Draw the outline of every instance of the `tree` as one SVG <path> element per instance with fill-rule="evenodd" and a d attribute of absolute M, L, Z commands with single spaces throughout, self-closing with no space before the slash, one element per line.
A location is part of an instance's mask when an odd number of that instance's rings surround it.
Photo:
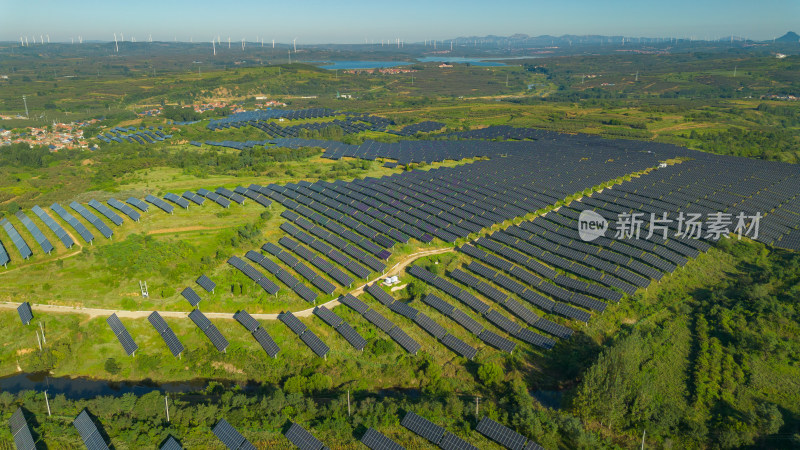
<path fill-rule="evenodd" d="M 105 370 L 112 375 L 115 375 L 119 373 L 121 369 L 120 365 L 118 364 L 114 358 L 108 358 L 105 363 L 104 366 Z"/>
<path fill-rule="evenodd" d="M 485 363 L 480 366 L 478 370 L 478 376 L 480 380 L 485 386 L 492 387 L 496 386 L 503 380 L 504 376 L 502 368 L 498 364 L 490 362 L 491 363 Z"/>

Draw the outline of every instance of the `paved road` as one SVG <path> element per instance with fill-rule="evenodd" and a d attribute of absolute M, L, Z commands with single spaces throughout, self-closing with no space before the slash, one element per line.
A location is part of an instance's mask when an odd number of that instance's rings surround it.
<path fill-rule="evenodd" d="M 36 314 L 49 312 L 79 314 L 87 315 L 91 318 L 98 317 L 107 317 L 114 313 L 121 318 L 141 319 L 149 316 L 153 311 L 133 311 L 65 306 L 42 304 L 31 304 L 32 308 Z M 383 278 L 399 274 L 403 269 L 416 260 L 423 257 L 455 251 L 452 247 L 442 248 L 422 251 L 411 254 L 384 273 L 365 284 L 350 291 L 349 294 L 357 296 L 364 292 L 365 286 Z M 189 311 L 158 311 L 163 317 L 174 318 L 188 318 Z M 209 312 L 202 313 L 210 319 L 233 319 L 233 313 Z M 278 320 L 278 314 L 251 314 L 254 318 L 262 320 Z M 293 312 L 294 316 L 303 317 L 313 316 L 313 307 L 304 310 Z M 9 302 L 0 302 L 0 308 L 9 309 L 16 309 L 21 303 Z M 320 306 L 331 308 L 339 304 L 338 300 L 334 299 Z"/>

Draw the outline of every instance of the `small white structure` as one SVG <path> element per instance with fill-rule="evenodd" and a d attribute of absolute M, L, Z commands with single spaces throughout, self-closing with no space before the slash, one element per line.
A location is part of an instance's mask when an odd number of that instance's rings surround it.
<path fill-rule="evenodd" d="M 383 284 L 387 286 L 391 286 L 400 282 L 398 276 L 391 276 L 393 277 L 389 277 L 385 278 Z"/>

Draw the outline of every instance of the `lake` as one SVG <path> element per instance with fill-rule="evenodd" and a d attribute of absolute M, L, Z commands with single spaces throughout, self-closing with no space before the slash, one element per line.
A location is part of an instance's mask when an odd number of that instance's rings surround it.
<path fill-rule="evenodd" d="M 496 67 L 505 66 L 506 64 L 500 61 L 538 58 L 538 56 L 495 57 L 458 57 L 436 56 L 429 56 L 427 57 L 417 58 L 417 62 L 441 62 L 463 64 L 470 64 L 475 66 L 490 67 Z M 397 67 L 413 64 L 412 62 L 400 61 L 303 61 L 303 63 L 314 64 L 319 64 L 321 68 L 332 70 L 352 70 L 375 69 Z"/>

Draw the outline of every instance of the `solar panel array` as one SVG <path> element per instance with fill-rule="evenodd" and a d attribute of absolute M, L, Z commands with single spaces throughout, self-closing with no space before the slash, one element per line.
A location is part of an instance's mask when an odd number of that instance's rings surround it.
<path fill-rule="evenodd" d="M 82 205 L 74 201 L 70 203 L 70 207 L 80 215 L 86 220 L 92 224 L 103 236 L 109 239 L 113 236 L 113 232 L 102 220 L 92 213 Z"/>
<path fill-rule="evenodd" d="M 306 265 L 296 259 L 291 253 L 284 251 L 279 247 L 272 243 L 267 243 L 261 248 L 276 257 L 296 272 L 316 286 L 321 286 L 326 294 L 331 294 L 335 290 L 335 286 L 323 279 L 313 282 L 321 277 Z M 318 297 L 317 293 L 313 291 L 282 269 L 273 272 L 280 280 L 302 298 L 310 303 L 314 303 Z M 255 262 L 260 262 L 265 259 L 263 255 L 255 252 L 248 252 L 248 257 Z"/>
<path fill-rule="evenodd" d="M 285 433 L 284 436 L 293 444 L 301 450 L 320 450 L 324 448 L 324 444 L 301 426 L 296 423 L 292 423 Z"/>
<path fill-rule="evenodd" d="M 138 345 L 136 344 L 126 328 L 119 319 L 115 312 L 106 320 L 106 321 L 122 345 L 128 356 L 133 355 L 138 348 Z"/>
<path fill-rule="evenodd" d="M 373 428 L 369 428 L 362 437 L 360 441 L 366 446 L 372 450 L 405 450 L 405 448 L 399 444 L 382 434 Z"/>
<path fill-rule="evenodd" d="M 437 425 L 418 415 L 411 411 L 408 411 L 401 421 L 401 425 L 416 434 L 436 445 L 440 443 L 446 431 L 444 428 Z"/>
<path fill-rule="evenodd" d="M 156 206 L 157 207 L 167 213 L 172 214 L 174 210 L 173 206 L 163 200 L 152 195 L 148 195 L 145 197 L 145 201 Z"/>
<path fill-rule="evenodd" d="M 0 243 L 0 265 L 7 266 L 8 262 L 10 262 L 10 259 L 8 254 L 5 248 L 2 243 L 1 241 Z"/>
<path fill-rule="evenodd" d="M 74 241 L 60 225 L 48 214 L 39 206 L 35 205 L 32 210 L 45 224 L 62 242 L 66 248 L 70 248 L 74 245 Z"/>
<path fill-rule="evenodd" d="M 444 345 L 456 353 L 468 359 L 474 358 L 478 350 L 446 331 L 442 326 L 426 315 L 415 308 L 405 303 L 395 299 L 390 295 L 381 289 L 377 283 L 365 287 L 367 292 L 393 311 L 413 321 L 421 328 L 430 334 Z"/>
<path fill-rule="evenodd" d="M 12 415 L 9 421 L 9 427 L 17 449 L 20 450 L 35 450 L 36 446 L 30 429 L 21 408 L 18 408 Z"/>
<path fill-rule="evenodd" d="M 93 235 L 84 225 L 68 212 L 60 205 L 58 203 L 54 203 L 51 208 L 61 219 L 65 221 L 76 230 L 76 231 L 87 243 L 91 243 L 94 239 Z"/>
<path fill-rule="evenodd" d="M 0 226 L 2 226 L 14 244 L 17 248 L 22 258 L 26 259 L 32 256 L 32 251 L 19 233 L 13 225 L 7 219 L 3 218 L 0 222 Z"/>
<path fill-rule="evenodd" d="M 189 302 L 192 307 L 196 307 L 200 303 L 201 299 L 197 293 L 190 287 L 186 287 L 180 294 Z"/>
<path fill-rule="evenodd" d="M 324 259 L 297 242 L 284 236 L 278 241 L 283 245 L 310 263 L 315 267 L 335 280 L 341 285 L 345 286 L 349 286 L 354 282 L 352 278 L 341 270 L 335 267 L 328 260 Z M 334 250 L 329 246 L 320 241 L 315 240 L 305 233 L 300 231 L 288 223 L 283 223 L 280 228 L 285 231 L 289 229 L 290 235 L 297 237 L 305 236 L 307 238 L 305 242 L 324 255 L 329 256 Z M 319 279 L 326 280 L 320 276 Z"/>
<path fill-rule="evenodd" d="M 173 436 L 169 436 L 168 438 L 160 448 L 160 450 L 183 450 L 183 448 L 180 444 Z"/>
<path fill-rule="evenodd" d="M 184 350 L 184 346 L 177 337 L 174 332 L 158 312 L 154 311 L 148 316 L 148 320 L 160 335 L 168 347 L 172 354 L 176 357 L 180 355 Z"/>
<path fill-rule="evenodd" d="M 376 311 L 354 296 L 350 294 L 346 294 L 338 299 L 339 302 L 353 309 L 364 317 L 368 321 L 386 333 L 410 354 L 416 354 L 422 346 L 392 322 Z"/>
<path fill-rule="evenodd" d="M 211 292 L 215 290 L 216 284 L 210 278 L 205 275 L 201 275 L 196 281 L 196 283 L 202 287 L 202 288 L 208 292 Z"/>
<path fill-rule="evenodd" d="M 185 209 L 189 209 L 189 201 L 186 199 L 174 193 L 168 193 L 164 196 L 164 200 L 165 199 L 172 202 Z"/>
<path fill-rule="evenodd" d="M 460 288 L 451 282 L 435 275 L 420 266 L 413 266 L 408 269 L 410 274 L 420 279 L 430 285 L 437 288 L 460 301 L 481 315 L 494 325 L 520 340 L 548 350 L 554 346 L 555 341 L 522 327 L 501 314 L 467 291 Z M 477 335 L 479 339 L 490 345 L 503 351 L 511 352 L 515 348 L 508 340 L 488 330 L 480 330 L 480 325 L 460 310 L 454 309 L 450 313 L 450 317 Z M 456 279 L 463 282 L 469 280 L 465 277 L 475 278 L 456 269 L 450 274 Z M 442 308 L 446 306 L 439 304 Z"/>
<path fill-rule="evenodd" d="M 101 203 L 94 199 L 89 201 L 88 205 L 93 208 L 99 212 L 117 226 L 122 225 L 123 219 L 109 208 L 105 205 Z"/>
<path fill-rule="evenodd" d="M 28 302 L 23 302 L 17 309 L 18 313 L 23 324 L 28 325 L 33 318 L 33 315 L 30 303 Z"/>
<path fill-rule="evenodd" d="M 126 200 L 126 203 L 130 204 L 138 209 L 143 212 L 147 212 L 149 210 L 149 206 L 143 201 L 139 199 L 132 197 L 131 197 Z"/>
<path fill-rule="evenodd" d="M 275 358 L 279 352 L 280 349 L 273 339 L 266 331 L 257 320 L 244 310 L 240 310 L 232 316 L 249 331 L 269 356 Z"/>
<path fill-rule="evenodd" d="M 346 322 L 332 311 L 323 306 L 314 307 L 314 314 L 331 326 L 357 350 L 363 350 L 367 343 L 367 341 Z"/>
<path fill-rule="evenodd" d="M 195 309 L 189 313 L 189 317 L 208 338 L 219 352 L 224 352 L 229 344 L 227 340 L 219 331 L 215 325 L 208 320 L 204 314 L 197 309 Z"/>
<path fill-rule="evenodd" d="M 326 356 L 330 349 L 327 345 L 323 342 L 297 318 L 290 312 L 283 312 L 278 315 L 278 319 L 286 325 L 316 354 L 321 357 L 326 357 Z"/>
<path fill-rule="evenodd" d="M 104 450 L 109 448 L 102 436 L 97 426 L 88 414 L 86 408 L 74 419 L 73 424 L 81 437 L 87 450 Z"/>
<path fill-rule="evenodd" d="M 219 194 L 215 192 L 212 192 L 206 189 L 198 189 L 197 193 L 198 195 L 209 199 L 213 201 L 224 208 L 228 208 L 231 204 L 230 200 Z"/>
<path fill-rule="evenodd" d="M 44 253 L 49 254 L 54 248 L 50 242 L 44 235 L 37 225 L 26 215 L 21 211 L 17 211 L 16 216 L 23 224 L 26 228 L 31 234 L 42 249 Z"/>
<path fill-rule="evenodd" d="M 138 222 L 142 214 L 132 208 L 127 204 L 120 201 L 114 198 L 110 198 L 107 202 L 110 206 L 118 210 L 128 216 L 132 221 Z"/>
<path fill-rule="evenodd" d="M 485 416 L 484 416 L 477 425 L 476 430 L 491 440 L 508 449 L 515 450 L 531 449 L 532 450 L 544 450 L 539 444 L 531 440 L 529 441 L 526 437 L 507 427 Z"/>
<path fill-rule="evenodd" d="M 230 450 L 254 450 L 257 448 L 224 419 L 220 419 L 212 430 L 216 437 Z"/>
<path fill-rule="evenodd" d="M 280 289 L 276 284 L 254 268 L 254 267 L 234 255 L 226 261 L 232 266 L 239 270 L 258 285 L 266 292 L 272 295 L 276 294 Z M 270 260 L 264 258 L 260 253 L 249 251 L 248 255 L 251 260 L 255 260 L 263 267 L 272 273 L 274 273 L 280 270 L 278 266 Z M 266 262 L 269 261 L 270 265 Z"/>

